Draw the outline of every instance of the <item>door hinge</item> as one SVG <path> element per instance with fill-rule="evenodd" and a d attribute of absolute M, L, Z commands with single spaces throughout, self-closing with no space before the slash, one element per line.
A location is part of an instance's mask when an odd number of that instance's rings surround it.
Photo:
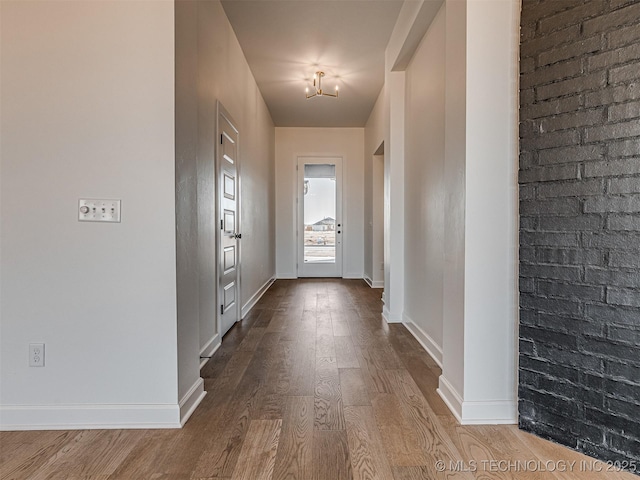
<path fill-rule="evenodd" d="M 220 310 L 221 315 L 225 314 L 224 313 L 224 305 L 221 305 Z"/>
<path fill-rule="evenodd" d="M 220 229 L 222 230 L 224 229 L 223 225 L 223 221 L 221 218 L 220 223 Z"/>
<path fill-rule="evenodd" d="M 221 134 L 221 141 L 220 142 L 222 146 L 223 143 L 223 134 Z"/>

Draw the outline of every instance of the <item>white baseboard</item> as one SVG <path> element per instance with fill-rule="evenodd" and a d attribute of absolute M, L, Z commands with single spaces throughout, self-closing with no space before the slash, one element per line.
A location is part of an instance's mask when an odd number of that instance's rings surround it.
<path fill-rule="evenodd" d="M 382 315 L 386 322 L 389 323 L 402 323 L 402 315 L 398 313 L 394 313 L 390 312 L 386 306 L 386 304 L 383 308 L 383 310 Z"/>
<path fill-rule="evenodd" d="M 508 424 L 517 424 L 518 420 L 517 405 L 517 401 L 464 401 L 460 395 L 442 374 L 439 378 L 439 387 L 437 391 L 440 396 L 461 425 L 485 425 Z"/>
<path fill-rule="evenodd" d="M 207 392 L 204 389 L 204 381 L 200 376 L 199 378 L 179 402 L 180 416 L 180 426 L 183 426 L 189 418 L 206 395 Z"/>
<path fill-rule="evenodd" d="M 461 396 L 457 391 L 444 376 L 442 373 L 439 378 L 439 385 L 437 392 L 459 423 L 462 423 L 462 405 L 463 401 Z"/>
<path fill-rule="evenodd" d="M 49 430 L 119 429 L 160 429 L 181 428 L 195 410 L 206 394 L 204 390 L 204 380 L 199 378 L 178 404 L 78 404 L 56 405 L 6 405 L 0 406 L 0 431 Z"/>
<path fill-rule="evenodd" d="M 372 288 L 384 288 L 384 281 L 374 281 L 367 276 L 365 276 L 363 277 L 366 283 Z"/>
<path fill-rule="evenodd" d="M 200 352 L 200 369 L 202 369 L 214 354 L 221 346 L 221 338 L 219 333 L 217 333 L 207 342 Z"/>
<path fill-rule="evenodd" d="M 467 401 L 463 403 L 463 419 L 462 424 L 469 425 L 485 425 L 508 424 L 518 424 L 517 401 L 481 401 L 477 402 L 471 401 Z"/>
<path fill-rule="evenodd" d="M 259 290 L 248 300 L 242 308 L 241 313 L 241 319 L 244 319 L 249 312 L 266 292 L 275 281 L 275 277 L 271 277 L 271 278 L 267 280 Z"/>
<path fill-rule="evenodd" d="M 267 280 L 249 300 L 242 308 L 242 312 L 240 318 L 244 319 L 251 310 L 267 291 L 272 284 L 276 281 L 276 277 L 272 277 L 268 280 Z"/>
<path fill-rule="evenodd" d="M 297 279 L 299 277 L 295 274 L 291 273 L 287 273 L 283 274 L 276 274 L 276 279 L 285 279 L 289 280 L 293 279 Z"/>
<path fill-rule="evenodd" d="M 346 273 L 348 274 L 343 274 L 342 278 L 345 279 L 363 279 L 363 274 L 361 273 Z"/>
<path fill-rule="evenodd" d="M 432 338 L 409 317 L 403 312 L 403 322 L 408 331 L 413 335 L 420 344 L 438 365 L 442 369 L 442 360 L 443 354 L 441 346 L 436 343 Z"/>
<path fill-rule="evenodd" d="M 69 404 L 67 405 L 6 405 L 0 407 L 0 430 L 5 431 L 30 430 L 68 430 L 91 429 L 156 429 L 181 428 L 179 404 Z"/>

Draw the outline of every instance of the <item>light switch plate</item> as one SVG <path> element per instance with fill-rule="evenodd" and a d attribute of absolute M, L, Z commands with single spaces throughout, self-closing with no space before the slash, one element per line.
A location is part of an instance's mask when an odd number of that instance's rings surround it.
<path fill-rule="evenodd" d="M 86 199 L 80 199 L 78 207 L 78 220 L 85 222 L 104 222 L 119 223 L 121 220 L 121 200 L 108 200 Z"/>

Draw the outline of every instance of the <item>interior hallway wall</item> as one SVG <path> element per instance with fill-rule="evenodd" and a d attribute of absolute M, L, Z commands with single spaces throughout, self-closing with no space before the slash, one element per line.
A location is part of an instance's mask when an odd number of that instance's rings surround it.
<path fill-rule="evenodd" d="M 384 155 L 374 155 L 382 145 L 384 151 L 385 125 L 385 93 L 383 87 L 367 121 L 364 132 L 364 147 L 365 163 L 364 167 L 365 195 L 364 205 L 365 211 L 364 264 L 364 277 L 369 279 L 374 287 L 384 287 L 384 281 L 384 182 Z"/>
<path fill-rule="evenodd" d="M 176 2 L 141 2 L 77 2 L 1 2 L 1 67 L 2 269 L 0 280 L 2 326 L 0 416 L 4 428 L 76 428 L 86 426 L 178 426 L 204 392 L 198 369 L 200 349 L 215 332 L 215 273 L 213 241 L 213 161 L 216 99 L 220 99 L 235 117 L 244 139 L 243 148 L 245 251 L 241 300 L 248 300 L 275 275 L 274 180 L 274 126 L 219 2 Z M 78 198 L 114 198 L 123 200 L 121 224 L 77 223 Z M 27 368 L 27 345 L 32 342 L 45 342 L 45 368 Z"/>
<path fill-rule="evenodd" d="M 197 20 L 197 3 L 190 1 L 180 1 L 175 3 L 175 106 L 175 177 L 176 235 L 177 336 L 178 346 L 178 388 L 181 400 L 193 388 L 204 390 L 203 382 L 199 374 L 200 363 L 199 294 L 198 282 L 199 266 L 197 254 L 198 242 L 197 217 L 197 168 L 198 98 L 197 83 L 198 79 Z"/>
<path fill-rule="evenodd" d="M 0 2 L 1 121 L 0 128 L 1 196 L 0 311 L 1 321 L 0 419 L 4 427 L 45 428 L 102 424 L 177 426 L 178 419 L 176 312 L 174 132 L 174 11 L 172 2 L 4 2 Z M 87 223 L 78 221 L 79 198 L 122 199 L 122 223 Z M 28 344 L 45 342 L 45 368 L 28 368 Z"/>
<path fill-rule="evenodd" d="M 374 155 L 372 162 L 372 230 L 372 269 L 373 275 L 371 279 L 374 288 L 384 288 L 384 144 L 382 144 L 382 150 L 380 154 Z"/>
<path fill-rule="evenodd" d="M 362 278 L 364 265 L 363 245 L 364 241 L 364 128 L 302 128 L 276 127 L 276 134 L 276 240 L 277 250 L 276 254 L 277 278 L 297 278 L 297 257 L 296 239 L 297 211 L 296 202 L 297 192 L 297 175 L 296 168 L 298 156 L 339 156 L 343 158 L 343 277 L 348 278 Z"/>
<path fill-rule="evenodd" d="M 444 16 L 441 2 L 418 1 L 404 3 L 386 51 L 387 129 L 385 143 L 385 319 L 394 323 L 399 315 L 438 362 L 438 342 L 417 328 L 411 316 L 420 316 L 424 308 L 437 315 L 442 288 L 442 314 L 440 323 L 435 316 L 425 324 L 437 337 L 441 326 L 442 369 L 438 392 L 461 423 L 517 423 L 515 332 L 517 324 L 517 234 L 517 190 L 515 169 L 517 154 L 517 50 L 519 1 L 486 2 L 472 0 L 444 0 Z M 431 282 L 430 303 L 422 303 L 418 284 Z M 442 174 L 437 161 L 425 165 L 424 149 L 435 159 L 444 153 Z M 443 99 L 429 90 L 438 87 L 442 96 L 442 73 L 437 70 L 444 68 L 444 126 L 442 122 Z M 442 282 L 438 282 L 437 265 L 443 244 Z M 436 265 L 417 263 L 431 254 Z M 423 56 L 433 56 L 428 67 Z M 443 221 L 442 241 L 437 233 Z M 427 83 L 422 77 L 437 75 Z M 443 201 L 444 219 L 438 206 Z"/>
<path fill-rule="evenodd" d="M 414 333 L 420 337 L 436 361 L 442 362 L 444 232 L 446 215 L 444 205 L 446 187 L 444 176 L 445 112 L 445 14 L 443 6 L 435 17 L 406 70 L 405 175 L 405 255 L 408 260 L 405 267 L 405 286 L 403 320 Z"/>
<path fill-rule="evenodd" d="M 184 80 L 189 82 L 190 95 L 189 140 L 183 152 L 177 152 L 178 167 L 182 165 L 184 184 L 178 183 L 178 208 L 190 219 L 197 219 L 196 223 L 189 221 L 184 231 L 178 231 L 179 237 L 184 239 L 184 251 L 179 246 L 179 267 L 184 266 L 185 275 L 179 283 L 179 293 L 191 302 L 197 300 L 197 305 L 185 306 L 191 318 L 197 310 L 198 324 L 198 351 L 195 355 L 188 349 L 191 359 L 185 362 L 198 361 L 199 355 L 210 356 L 220 341 L 216 324 L 217 313 L 219 309 L 216 290 L 217 279 L 215 236 L 217 231 L 216 224 L 215 156 L 217 141 L 217 104 L 219 100 L 232 117 L 239 131 L 239 157 L 241 184 L 241 283 L 240 302 L 243 307 L 275 277 L 275 186 L 273 177 L 275 172 L 275 133 L 273 123 L 231 26 L 219 1 L 181 1 L 176 4 L 178 11 L 190 12 L 178 32 L 179 36 L 190 39 L 190 50 L 184 52 L 184 58 L 190 58 Z M 183 388 L 189 385 L 190 380 L 180 383 Z M 183 165 L 183 153 L 189 158 Z M 179 217 L 178 222 L 187 220 Z"/>

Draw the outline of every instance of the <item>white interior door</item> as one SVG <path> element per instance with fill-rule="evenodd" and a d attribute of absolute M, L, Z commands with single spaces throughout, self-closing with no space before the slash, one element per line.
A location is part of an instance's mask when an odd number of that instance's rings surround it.
<path fill-rule="evenodd" d="M 240 189 L 238 155 L 238 146 L 239 132 L 234 126 L 233 122 L 223 108 L 219 105 L 218 114 L 217 184 L 217 196 L 219 217 L 218 222 L 219 226 L 218 273 L 219 326 L 222 336 L 240 319 L 239 295 L 240 291 L 239 287 L 240 279 L 239 269 L 240 265 L 240 243 L 241 235 L 239 230 L 240 194 Z"/>
<path fill-rule="evenodd" d="M 342 240 L 344 233 L 344 225 L 342 219 L 342 157 L 298 157 L 298 230 L 297 234 L 298 252 L 298 277 L 342 277 Z"/>

